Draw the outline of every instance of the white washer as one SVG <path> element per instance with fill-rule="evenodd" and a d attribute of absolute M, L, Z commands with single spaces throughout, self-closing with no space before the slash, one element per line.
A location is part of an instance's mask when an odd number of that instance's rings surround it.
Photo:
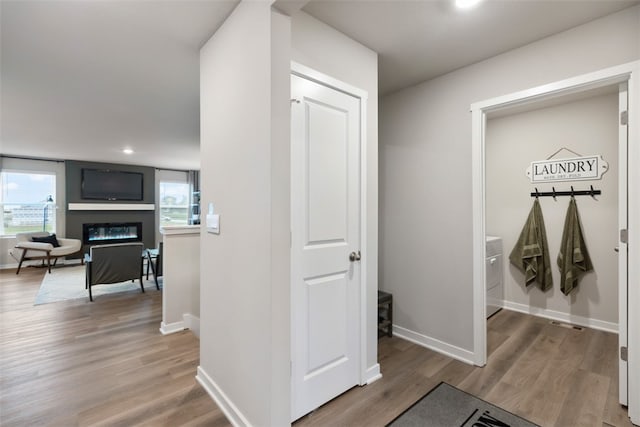
<path fill-rule="evenodd" d="M 487 305 L 486 312 L 488 318 L 502 308 L 504 299 L 503 270 L 503 261 L 502 238 L 493 236 L 486 236 L 486 293 L 487 291 L 486 302 Z"/>

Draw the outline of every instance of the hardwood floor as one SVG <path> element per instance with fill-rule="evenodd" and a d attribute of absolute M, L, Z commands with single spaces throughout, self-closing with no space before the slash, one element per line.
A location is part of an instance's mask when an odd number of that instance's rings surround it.
<path fill-rule="evenodd" d="M 230 426 L 223 414 L 194 379 L 199 361 L 199 342 L 189 331 L 163 336 L 158 331 L 161 319 L 161 292 L 151 291 L 98 297 L 93 304 L 86 299 L 32 306 L 44 273 L 43 269 L 25 268 L 18 277 L 13 270 L 0 270 L 0 426 L 11 426 Z M 580 331 L 550 324 L 547 320 L 503 310 L 488 321 L 489 364 L 484 368 L 473 367 L 400 339 L 383 337 L 379 341 L 379 357 L 383 378 L 368 386 L 354 388 L 298 421 L 295 426 L 383 426 L 442 380 L 543 426 L 630 426 L 625 410 L 617 404 L 617 336 L 587 328 Z"/>
<path fill-rule="evenodd" d="M 98 425 L 121 426 L 229 426 L 228 421 L 195 379 L 196 369 L 199 362 L 199 342 L 189 331 L 163 336 L 159 332 L 162 305 L 160 292 L 152 290 L 143 294 L 138 291 L 96 297 L 92 304 L 86 299 L 32 306 L 44 273 L 44 269 L 24 268 L 18 277 L 13 269 L 0 271 L 0 426 L 81 426 Z"/>
<path fill-rule="evenodd" d="M 589 329 L 577 330 L 551 324 L 548 320 L 509 311 L 503 309 L 488 321 L 489 364 L 483 368 L 473 367 L 400 339 L 383 337 L 379 341 L 379 357 L 383 378 L 365 387 L 356 387 L 296 422 L 295 427 L 320 426 L 384 426 L 441 381 L 446 382 L 540 425 L 564 427 L 583 426 L 631 426 L 626 409 L 617 403 L 617 335 Z"/>

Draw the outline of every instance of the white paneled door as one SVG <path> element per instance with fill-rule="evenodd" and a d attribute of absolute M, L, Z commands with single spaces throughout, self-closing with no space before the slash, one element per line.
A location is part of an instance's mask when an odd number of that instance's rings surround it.
<path fill-rule="evenodd" d="M 291 195 L 292 223 L 292 420 L 299 418 L 359 383 L 360 361 L 360 205 L 360 99 L 292 74 L 291 131 L 292 191 Z"/>

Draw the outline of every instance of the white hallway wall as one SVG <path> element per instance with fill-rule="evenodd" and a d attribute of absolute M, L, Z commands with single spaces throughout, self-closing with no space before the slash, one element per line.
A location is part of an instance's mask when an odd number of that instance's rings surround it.
<path fill-rule="evenodd" d="M 289 423 L 290 409 L 289 365 L 290 355 L 290 304 L 289 191 L 290 187 L 289 138 L 290 119 L 289 112 L 290 60 L 296 61 L 369 92 L 367 136 L 368 204 L 367 209 L 368 223 L 367 250 L 370 254 L 367 283 L 370 311 L 367 318 L 367 368 L 377 369 L 377 144 L 377 54 L 306 14 L 297 12 L 291 19 L 272 11 L 262 2 L 242 2 L 201 51 L 201 189 L 203 209 L 212 201 L 220 215 L 221 235 L 203 234 L 201 242 L 201 362 L 198 375 L 221 393 L 234 407 L 229 409 L 245 416 L 238 421 L 256 425 L 285 425 Z"/>
<path fill-rule="evenodd" d="M 241 2 L 222 26 L 201 50 L 201 201 L 205 210 L 211 201 L 220 217 L 220 235 L 203 232 L 201 240 L 200 363 L 197 377 L 218 399 L 236 423 L 260 426 L 288 424 L 290 416 L 289 377 L 289 178 L 289 23 L 287 18 L 271 11 L 270 2 Z"/>
<path fill-rule="evenodd" d="M 640 6 L 636 6 L 539 41 L 382 98 L 380 109 L 380 288 L 394 294 L 394 323 L 403 328 L 469 352 L 473 350 L 472 293 L 472 244 L 471 121 L 469 109 L 470 103 L 640 59 Z"/>
<path fill-rule="evenodd" d="M 573 316 L 577 320 L 587 319 L 595 325 L 616 330 L 618 321 L 618 258 L 613 249 L 618 243 L 618 96 L 617 92 L 532 111 L 488 120 L 486 131 L 486 234 L 503 237 L 505 299 L 519 309 L 538 308 Z M 556 263 L 569 197 L 540 197 L 540 202 L 545 222 L 554 284 L 553 288 L 546 292 L 533 285 L 525 287 L 523 274 L 508 262 L 508 256 L 516 242 L 533 202 L 530 192 L 536 187 L 540 191 L 569 190 L 572 185 L 577 190 L 593 187 L 602 191 L 597 200 L 582 196 L 576 198 L 586 242 L 595 270 L 580 278 L 578 289 L 566 297 L 560 290 L 560 275 Z M 531 184 L 525 172 L 531 161 L 543 160 L 562 147 L 567 147 L 584 155 L 601 155 L 609 164 L 609 170 L 598 180 Z M 563 151 L 553 158 L 576 157 L 571 152 Z"/>

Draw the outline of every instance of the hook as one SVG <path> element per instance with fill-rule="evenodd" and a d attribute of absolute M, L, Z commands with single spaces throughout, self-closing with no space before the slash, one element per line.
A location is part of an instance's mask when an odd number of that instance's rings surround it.
<path fill-rule="evenodd" d="M 574 189 L 572 185 L 571 188 L 571 196 L 574 197 Z"/>
<path fill-rule="evenodd" d="M 590 185 L 590 193 L 591 197 L 595 199 L 595 195 L 593 185 Z"/>
<path fill-rule="evenodd" d="M 556 200 L 557 202 L 556 193 L 555 187 L 552 187 L 552 196 L 555 202 Z"/>
<path fill-rule="evenodd" d="M 535 187 L 535 198 L 538 199 L 539 195 L 539 193 L 537 187 Z"/>

